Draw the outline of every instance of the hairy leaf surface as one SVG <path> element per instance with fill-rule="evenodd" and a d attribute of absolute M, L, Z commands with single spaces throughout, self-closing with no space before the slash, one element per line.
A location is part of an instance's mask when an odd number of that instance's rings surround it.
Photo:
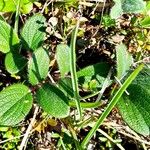
<path fill-rule="evenodd" d="M 34 51 L 35 50 L 41 46 L 44 40 L 45 34 L 46 36 L 45 29 L 45 22 L 46 20 L 44 16 L 40 14 L 37 14 L 28 19 L 23 28 L 21 33 L 23 45 L 26 50 L 30 50 Z"/>
<path fill-rule="evenodd" d="M 120 79 L 126 74 L 133 62 L 133 59 L 131 54 L 127 51 L 127 47 L 123 44 L 122 43 L 118 45 L 117 44 L 116 49 L 117 65 L 117 78 Z"/>
<path fill-rule="evenodd" d="M 50 60 L 49 61 L 49 56 L 46 50 L 41 47 L 42 48 L 40 48 L 35 51 L 34 52 L 32 56 L 29 60 L 28 65 L 28 75 L 29 81 L 32 85 L 36 85 L 37 84 L 41 81 L 45 79 L 47 77 L 49 68 L 49 64 Z"/>
<path fill-rule="evenodd" d="M 32 96 L 29 89 L 25 85 L 21 84 L 15 84 L 8 87 L 2 91 L 0 93 L 0 125 L 7 126 L 13 126 L 17 124 L 25 118 L 25 117 L 28 113 L 32 106 Z"/>
<path fill-rule="evenodd" d="M 141 13 L 146 7 L 146 2 L 145 2 L 142 0 L 113 0 L 115 3 L 111 10 L 110 14 L 111 18 L 115 19 L 119 18 L 122 14 L 127 13 Z"/>
<path fill-rule="evenodd" d="M 124 0 L 122 3 L 122 8 L 124 13 L 139 13 L 143 11 L 146 6 L 146 2 L 145 2 L 142 0 Z"/>
<path fill-rule="evenodd" d="M 43 109 L 44 111 L 57 118 L 63 118 L 68 116 L 69 114 L 69 106 L 67 97 L 65 96 L 63 92 L 56 87 L 52 85 L 48 84 L 46 84 L 38 90 L 37 93 L 36 97 L 37 97 L 38 102 Z"/>
<path fill-rule="evenodd" d="M 137 132 L 144 135 L 149 135 L 150 133 L 150 118 L 149 120 L 150 112 L 150 69 L 144 69 L 137 77 L 129 87 L 127 90 L 129 93 L 129 95 L 124 94 L 120 100 L 117 105 L 121 114 L 123 118 L 130 127 Z"/>
<path fill-rule="evenodd" d="M 11 74 L 16 74 L 17 73 L 24 68 L 27 63 L 27 59 L 20 55 L 20 54 L 12 52 L 8 52 L 10 53 L 6 54 L 5 61 L 5 66 L 7 71 Z"/>
<path fill-rule="evenodd" d="M 64 44 L 60 44 L 57 46 L 56 53 L 56 57 L 60 71 L 62 77 L 65 77 L 65 73 L 66 75 L 70 70 L 70 47 L 69 49 L 68 45 Z"/>
<path fill-rule="evenodd" d="M 1 20 L 0 21 L 0 51 L 4 53 L 6 53 L 13 49 L 13 45 L 14 46 L 19 43 L 19 41 L 18 37 L 16 33 L 10 25 L 5 22 Z"/>

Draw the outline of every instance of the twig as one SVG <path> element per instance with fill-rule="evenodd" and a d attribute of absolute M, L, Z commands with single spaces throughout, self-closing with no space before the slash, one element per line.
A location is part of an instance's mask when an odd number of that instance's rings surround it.
<path fill-rule="evenodd" d="M 140 139 L 142 138 L 135 132 L 129 128 L 130 131 L 129 130 L 129 134 L 131 132 L 134 136 Z M 140 144 L 142 145 L 144 150 L 147 150 L 146 145 L 143 143 Z"/>
<path fill-rule="evenodd" d="M 49 78 L 52 83 L 56 85 L 56 83 L 50 73 L 49 71 L 48 76 Z"/>
<path fill-rule="evenodd" d="M 93 10 L 90 14 L 90 15 L 95 13 L 95 11 L 97 8 L 100 2 L 95 2 L 97 3 Z"/>
<path fill-rule="evenodd" d="M 122 85 L 122 84 L 120 80 L 115 76 L 114 76 L 116 81 L 118 82 L 121 87 Z M 128 91 L 126 89 L 125 92 L 127 95 L 130 95 Z"/>
<path fill-rule="evenodd" d="M 52 2 L 52 0 L 50 0 L 50 1 L 49 0 L 46 0 L 45 4 L 44 5 L 41 11 L 41 13 L 44 13 L 45 8 L 50 5 L 50 3 Z M 49 2 L 48 1 L 49 1 Z"/>
<path fill-rule="evenodd" d="M 107 133 L 100 129 L 97 130 L 110 141 L 114 143 L 114 145 L 115 143 L 117 147 L 121 149 L 119 150 L 125 150 L 122 146 L 121 144 L 115 142 L 115 140 L 107 134 Z"/>
<path fill-rule="evenodd" d="M 2 141 L 0 141 L 0 145 L 1 144 L 14 140 L 19 138 L 25 136 L 25 134 L 22 135 L 13 137 Z"/>
<path fill-rule="evenodd" d="M 23 149 L 25 146 L 28 140 L 29 135 L 31 130 L 32 130 L 32 127 L 35 121 L 37 113 L 38 113 L 39 107 L 37 106 L 35 106 L 35 109 L 33 117 L 27 129 L 22 141 L 20 145 L 20 146 L 19 150 L 23 150 Z"/>
<path fill-rule="evenodd" d="M 104 14 L 105 4 L 106 6 L 106 0 L 104 0 L 102 9 L 100 21 L 99 26 L 98 25 L 96 32 L 91 36 L 93 37 L 98 33 L 99 29 L 99 27 L 100 27 L 102 23 L 102 19 Z"/>
<path fill-rule="evenodd" d="M 110 128 L 112 127 L 116 129 L 118 133 L 123 134 L 123 135 L 133 139 L 147 145 L 150 145 L 150 142 L 146 141 L 141 139 L 137 134 L 135 136 L 135 132 L 129 128 L 127 130 L 127 127 L 125 127 L 116 123 L 113 122 L 109 123 L 111 122 L 108 123 L 104 122 L 103 125 L 105 125 Z M 120 131 L 120 129 L 124 130 L 128 132 L 130 133 L 123 132 L 125 131 Z M 134 135 L 131 135 L 132 134 Z"/>
<path fill-rule="evenodd" d="M 122 131 L 116 131 L 128 137 L 140 142 L 146 144 L 146 145 L 150 145 L 150 142 L 148 142 L 144 140 L 143 140 L 140 138 L 132 135 L 124 132 Z"/>

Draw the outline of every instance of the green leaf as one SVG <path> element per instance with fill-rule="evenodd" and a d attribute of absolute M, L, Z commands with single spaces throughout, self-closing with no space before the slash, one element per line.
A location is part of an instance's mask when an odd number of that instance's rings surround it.
<path fill-rule="evenodd" d="M 68 97 L 73 97 L 74 95 L 73 89 L 72 86 L 72 82 L 70 78 L 61 78 L 58 83 L 58 86 L 60 90 L 62 90 L 63 93 Z"/>
<path fill-rule="evenodd" d="M 133 62 L 132 54 L 131 56 L 127 50 L 127 47 L 122 43 L 118 45 L 117 44 L 116 49 L 117 65 L 117 78 L 120 79 L 126 74 Z"/>
<path fill-rule="evenodd" d="M 5 19 L 2 15 L 1 13 L 0 15 L 0 20 L 5 22 Z"/>
<path fill-rule="evenodd" d="M 150 5 L 150 1 L 147 1 L 146 3 L 146 7 L 142 14 L 145 16 L 143 17 L 148 16 L 149 16 Z"/>
<path fill-rule="evenodd" d="M 23 45 L 26 50 L 30 50 L 34 51 L 35 50 L 41 46 L 44 40 L 45 34 L 46 36 L 45 29 L 45 22 L 46 20 L 44 16 L 40 14 L 37 14 L 33 16 L 29 19 L 28 19 L 23 28 L 21 33 Z"/>
<path fill-rule="evenodd" d="M 0 12 L 15 12 L 17 7 L 18 0 L 0 0 Z M 25 14 L 30 12 L 33 8 L 33 3 L 29 0 L 21 0 L 20 5 L 20 11 Z"/>
<path fill-rule="evenodd" d="M 97 84 L 97 87 L 101 88 L 105 80 L 105 79 L 107 76 L 110 69 L 110 65 L 106 63 L 102 62 L 103 63 L 99 63 L 89 66 L 86 67 L 77 72 L 78 79 L 80 84 L 88 84 L 91 82 L 89 81 L 95 80 Z"/>
<path fill-rule="evenodd" d="M 12 1 L 14 0 L 0 0 L 0 12 L 8 12 L 15 11 L 16 10 L 15 1 L 16 0 Z"/>
<path fill-rule="evenodd" d="M 70 70 L 72 83 L 72 87 L 74 92 L 74 98 L 76 103 L 78 114 L 79 115 L 77 120 L 79 119 L 80 121 L 82 118 L 82 113 L 79 96 L 79 92 L 78 81 L 76 67 L 76 44 L 78 31 L 80 24 L 80 19 L 79 19 L 76 24 L 76 26 L 73 30 L 71 35 L 70 50 L 71 51 L 70 54 Z"/>
<path fill-rule="evenodd" d="M 42 47 L 38 49 L 33 53 L 33 54 L 31 58 L 29 59 L 28 66 L 28 74 L 29 82 L 33 85 L 39 84 L 38 83 L 46 78 L 48 74 L 49 66 L 49 61 L 50 63 L 48 52 L 44 49 Z"/>
<path fill-rule="evenodd" d="M 96 122 L 93 127 L 87 135 L 83 140 L 81 144 L 82 147 L 85 148 L 92 137 L 96 132 L 97 130 L 104 121 L 109 114 L 112 110 L 113 108 L 117 103 L 120 99 L 122 95 L 128 87 L 133 81 L 137 76 L 142 69 L 143 69 L 144 65 L 142 64 L 138 66 L 129 76 L 125 81 L 121 87 L 120 86 L 119 90 L 116 91 L 115 95 L 114 95 L 109 103 L 102 114 L 101 114 Z"/>
<path fill-rule="evenodd" d="M 13 126 L 17 124 L 18 123 L 23 120 L 30 110 L 32 106 L 32 96 L 29 90 L 25 85 L 20 84 L 16 84 L 8 87 L 7 88 L 0 92 L 0 125 L 7 126 Z"/>
<path fill-rule="evenodd" d="M 122 116 L 125 121 L 132 129 L 141 134 L 146 135 L 150 135 L 150 118 L 149 120 L 150 112 L 150 90 L 150 69 L 144 69 L 137 77 L 129 87 L 127 90 L 129 93 L 129 95 L 124 94 L 117 105 Z"/>
<path fill-rule="evenodd" d="M 120 17 L 123 13 L 122 7 L 121 4 L 121 0 L 112 0 L 116 3 L 115 4 L 111 9 L 110 15 L 112 19 L 116 19 Z"/>
<path fill-rule="evenodd" d="M 66 75 L 70 70 L 70 50 L 71 52 L 70 47 L 67 46 L 69 45 L 64 44 L 60 44 L 57 46 L 56 53 L 56 57 L 58 64 L 61 75 L 61 77 L 65 77 L 65 73 Z"/>
<path fill-rule="evenodd" d="M 56 87 L 52 85 L 48 84 L 46 84 L 38 90 L 36 94 L 37 99 L 39 104 L 43 109 L 44 111 L 53 116 L 57 118 L 63 118 L 68 116 L 69 114 L 69 106 L 67 97 L 65 96 L 63 92 Z"/>
<path fill-rule="evenodd" d="M 27 59 L 20 55 L 20 54 L 12 52 L 8 52 L 10 53 L 6 54 L 5 61 L 5 67 L 7 71 L 11 74 L 16 74 L 17 73 L 24 68 L 27 63 Z"/>
<path fill-rule="evenodd" d="M 112 0 L 116 3 L 115 4 L 112 8 L 110 14 L 111 18 L 116 19 L 120 17 L 123 13 L 141 13 L 146 7 L 146 2 L 145 2 L 142 0 Z"/>
<path fill-rule="evenodd" d="M 33 2 L 30 1 L 32 0 L 23 0 L 21 4 L 21 10 L 20 10 L 23 14 L 27 14 L 30 13 L 33 8 Z"/>
<path fill-rule="evenodd" d="M 102 24 L 103 24 L 105 28 L 112 27 L 116 25 L 115 23 L 115 19 L 113 19 L 108 15 L 104 15 L 102 18 Z"/>
<path fill-rule="evenodd" d="M 16 32 L 12 29 L 10 25 L 5 22 L 1 20 L 0 21 L 0 51 L 4 53 L 6 53 L 13 49 L 13 46 L 17 45 L 19 42 L 18 36 L 17 36 Z"/>
<path fill-rule="evenodd" d="M 142 18 L 144 19 L 140 21 L 140 25 L 145 28 L 149 28 L 150 26 L 150 17 L 148 16 L 144 18 Z"/>
<path fill-rule="evenodd" d="M 124 13 L 141 13 L 146 7 L 146 2 L 145 2 L 142 0 L 124 0 L 122 3 L 122 8 Z"/>

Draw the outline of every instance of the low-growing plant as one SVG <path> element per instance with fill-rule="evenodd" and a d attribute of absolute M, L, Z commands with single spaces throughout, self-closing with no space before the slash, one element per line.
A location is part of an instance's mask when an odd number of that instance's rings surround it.
<path fill-rule="evenodd" d="M 18 12 L 12 3 L 10 9 L 7 5 L 0 9 L 4 11 L 16 11 L 16 20 L 14 29 L 4 20 L 0 18 L 0 51 L 5 58 L 4 62 L 5 68 L 10 75 L 21 78 L 18 83 L 14 83 L 3 88 L 3 89 L 0 93 L 0 126 L 15 126 L 19 123 L 24 120 L 29 113 L 34 103 L 38 104 L 46 113 L 56 118 L 73 118 L 75 123 L 80 122 L 84 122 L 83 117 L 84 109 L 97 107 L 101 105 L 101 98 L 104 91 L 113 83 L 114 83 L 111 96 L 109 98 L 110 102 L 103 112 L 96 121 L 92 128 L 83 141 L 79 141 L 75 133 L 71 130 L 72 137 L 71 142 L 75 142 L 76 149 L 85 149 L 90 140 L 115 106 L 118 108 L 120 113 L 127 124 L 137 132 L 143 135 L 149 135 L 150 122 L 149 120 L 150 110 L 149 105 L 150 89 L 149 91 L 150 83 L 150 70 L 146 65 L 142 64 L 133 66 L 134 60 L 131 54 L 127 50 L 126 45 L 122 43 L 116 44 L 115 48 L 116 56 L 116 64 L 115 68 L 106 62 L 100 62 L 77 70 L 76 65 L 76 40 L 78 36 L 78 31 L 80 24 L 80 16 L 72 32 L 70 45 L 62 43 L 57 45 L 56 50 L 56 59 L 60 73 L 60 78 L 57 83 L 52 83 L 49 80 L 49 76 L 51 79 L 50 64 L 51 62 L 48 48 L 45 46 L 44 41 L 46 37 L 46 18 L 41 14 L 36 14 L 32 16 L 27 20 L 22 28 L 18 30 L 18 17 L 20 9 L 24 9 L 26 1 L 21 1 Z M 103 25 L 107 28 L 115 26 L 115 19 L 124 13 L 140 13 L 147 4 L 141 0 L 131 1 L 133 0 L 118 1 L 114 0 L 115 4 L 111 10 L 110 17 L 103 17 Z M 59 139 L 60 145 L 65 149 L 62 135 L 57 134 L 53 136 Z M 99 96 L 95 102 L 90 102 L 82 101 L 97 95 Z M 90 94 L 84 97 L 80 96 L 79 92 L 80 88 Z M 74 116 L 70 114 L 70 110 L 77 108 L 78 113 L 74 113 Z M 140 20 L 142 25 L 146 24 L 144 20 Z M 71 137 L 70 133 L 66 133 L 67 137 Z M 72 1 L 65 1 L 71 5 Z M 139 5 L 135 6 L 135 3 L 139 3 L 141 7 Z M 112 68 L 114 68 L 115 72 L 112 72 Z M 119 12 L 115 11 L 119 8 Z M 33 3 L 29 1 L 30 4 Z"/>
<path fill-rule="evenodd" d="M 33 95 L 27 86 L 27 85 L 34 86 L 38 85 L 37 91 L 35 95 L 37 101 L 43 108 L 47 112 L 51 114 L 56 117 L 64 117 L 68 116 L 69 112 L 69 106 L 67 97 L 58 88 L 53 85 L 49 85 L 41 82 L 46 78 L 48 74 L 50 61 L 48 52 L 45 48 L 41 47 L 45 36 L 45 18 L 40 14 L 36 14 L 27 21 L 22 30 L 20 40 L 17 35 L 17 34 L 6 22 L 2 21 L 0 23 L 5 30 L 1 30 L 1 52 L 6 53 L 5 60 L 5 66 L 7 70 L 10 74 L 15 74 L 23 70 L 22 72 L 23 74 L 27 66 L 27 73 L 25 79 L 27 79 L 26 84 L 21 83 L 17 83 L 8 87 L 1 92 L 0 97 L 1 103 L 1 107 L 4 111 L 1 111 L 1 119 L 0 124 L 2 125 L 11 126 L 15 125 L 21 121 L 28 113 L 32 106 L 33 100 Z M 24 57 L 19 50 L 20 44 L 23 48 L 30 55 L 28 58 Z M 5 106 L 5 109 L 2 107 Z"/>

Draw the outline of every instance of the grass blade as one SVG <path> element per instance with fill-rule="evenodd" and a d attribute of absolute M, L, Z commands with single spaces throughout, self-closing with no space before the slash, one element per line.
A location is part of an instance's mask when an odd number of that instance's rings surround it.
<path fill-rule="evenodd" d="M 70 67 L 71 74 L 72 86 L 73 86 L 74 96 L 76 103 L 77 109 L 79 114 L 79 118 L 81 121 L 82 115 L 80 101 L 79 93 L 78 84 L 78 80 L 76 70 L 76 42 L 77 34 L 80 22 L 78 19 L 77 24 L 75 28 L 72 33 L 71 42 L 71 46 L 70 44 L 71 49 L 70 60 L 71 64 L 70 65 L 71 69 Z"/>
<path fill-rule="evenodd" d="M 17 4 L 16 9 L 15 22 L 14 29 L 16 32 L 17 34 L 18 32 L 18 28 L 19 20 L 20 10 L 20 6 L 21 0 L 18 0 Z"/>
<path fill-rule="evenodd" d="M 90 131 L 87 136 L 86 136 L 81 144 L 81 145 L 84 149 L 96 131 L 103 122 L 104 120 L 108 115 L 116 104 L 124 92 L 131 83 L 136 77 L 138 74 L 142 69 L 144 65 L 142 64 L 137 68 L 135 69 L 133 73 L 131 73 L 131 74 L 127 79 L 122 86 L 116 93 L 108 105 L 105 110 L 97 121 L 94 126 Z"/>

